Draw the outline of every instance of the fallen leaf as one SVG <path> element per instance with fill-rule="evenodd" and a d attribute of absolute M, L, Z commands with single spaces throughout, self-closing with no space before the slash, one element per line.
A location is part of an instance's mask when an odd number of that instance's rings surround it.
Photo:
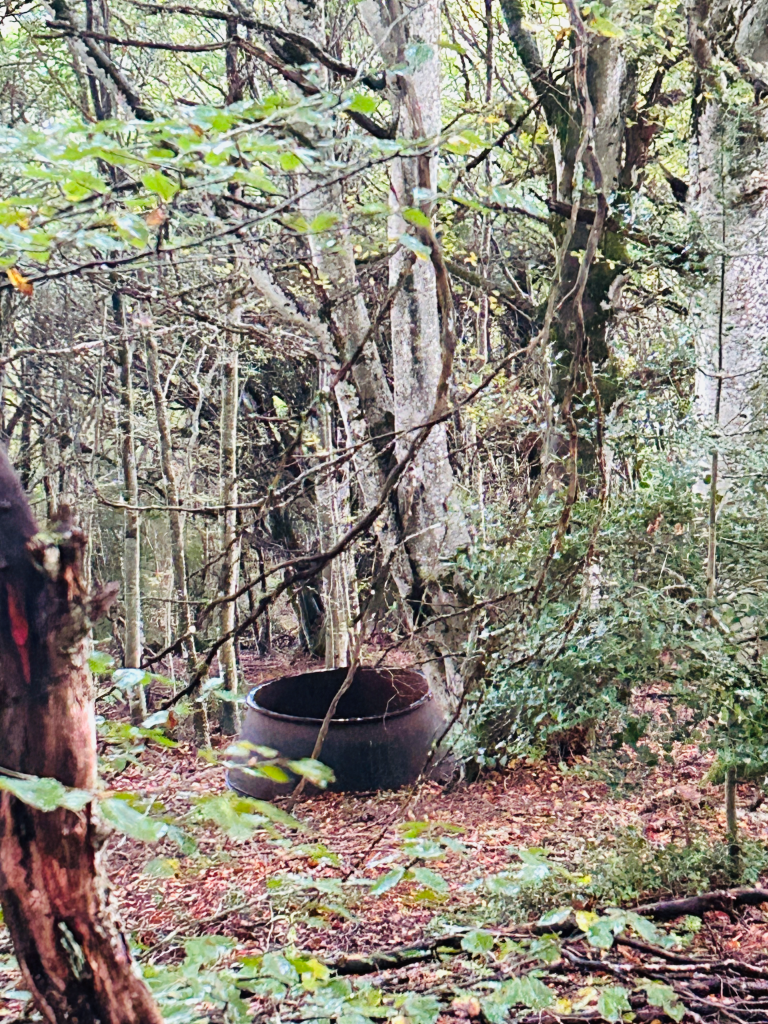
<path fill-rule="evenodd" d="M 144 219 L 148 227 L 156 227 L 162 225 L 167 219 L 167 213 L 163 207 L 158 206 L 147 214 Z"/>
<path fill-rule="evenodd" d="M 21 293 L 29 297 L 33 296 L 34 290 L 34 285 L 26 278 L 16 268 L 12 267 L 6 269 L 7 276 L 12 286 Z"/>
<path fill-rule="evenodd" d="M 481 1016 L 481 1006 L 479 1000 L 475 997 L 458 997 L 453 1000 L 451 1005 L 453 1010 L 458 1014 L 471 1018 L 476 1018 Z"/>

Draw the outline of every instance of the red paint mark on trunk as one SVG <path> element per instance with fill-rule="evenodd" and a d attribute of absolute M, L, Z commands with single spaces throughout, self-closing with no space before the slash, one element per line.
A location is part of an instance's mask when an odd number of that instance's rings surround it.
<path fill-rule="evenodd" d="M 29 625 L 23 610 L 23 602 L 19 598 L 14 588 L 9 585 L 7 589 L 8 603 L 8 609 L 11 627 L 11 634 L 20 656 L 24 677 L 28 685 L 31 681 L 31 675 L 28 643 L 29 635 Z"/>

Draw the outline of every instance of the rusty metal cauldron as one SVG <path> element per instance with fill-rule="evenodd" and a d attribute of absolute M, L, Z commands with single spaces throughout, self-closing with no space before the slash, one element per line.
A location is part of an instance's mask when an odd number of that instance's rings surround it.
<path fill-rule="evenodd" d="M 359 792 L 381 789 L 395 789 L 415 781 L 423 769 L 433 741 L 440 735 L 444 722 L 424 676 L 414 671 L 357 668 L 352 684 L 340 701 L 323 746 L 319 759 L 333 770 L 336 781 L 327 788 L 333 791 Z M 247 696 L 240 740 L 277 750 L 282 757 L 293 759 L 310 757 L 325 714 L 346 677 L 346 668 L 278 678 L 256 686 Z M 243 794 L 265 800 L 291 793 L 298 779 L 283 784 L 232 767 L 227 774 L 230 787 Z M 306 791 L 318 791 L 308 784 Z"/>

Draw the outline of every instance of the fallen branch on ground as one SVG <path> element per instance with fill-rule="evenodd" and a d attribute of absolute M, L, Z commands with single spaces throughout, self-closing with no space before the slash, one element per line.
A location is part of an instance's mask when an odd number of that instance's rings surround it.
<path fill-rule="evenodd" d="M 636 912 L 658 921 L 670 921 L 683 916 L 701 916 L 710 911 L 717 910 L 730 913 L 738 906 L 757 906 L 768 902 L 768 890 L 764 889 L 737 888 L 730 890 L 723 890 L 685 898 L 648 904 L 634 908 Z"/>

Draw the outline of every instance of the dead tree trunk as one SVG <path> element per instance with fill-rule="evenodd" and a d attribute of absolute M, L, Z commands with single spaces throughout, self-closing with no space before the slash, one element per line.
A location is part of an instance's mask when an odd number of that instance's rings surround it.
<path fill-rule="evenodd" d="M 96 752 L 92 683 L 87 664 L 87 637 L 92 621 L 101 615 L 112 598 L 113 588 L 89 598 L 80 579 L 85 536 L 67 523 L 59 524 L 56 540 L 35 538 L 37 529 L 26 499 L 5 455 L 0 450 L 0 734 L 3 738 L 2 768 L 7 772 L 57 779 L 66 786 L 93 791 L 96 781 Z M 109 913 L 98 853 L 103 837 L 93 803 L 77 812 L 61 808 L 48 812 L 37 810 L 5 791 L 0 797 L 0 899 L 25 984 L 45 1021 L 58 1024 L 160 1024 L 161 1016 L 144 984 L 135 971 L 126 942 Z"/>

